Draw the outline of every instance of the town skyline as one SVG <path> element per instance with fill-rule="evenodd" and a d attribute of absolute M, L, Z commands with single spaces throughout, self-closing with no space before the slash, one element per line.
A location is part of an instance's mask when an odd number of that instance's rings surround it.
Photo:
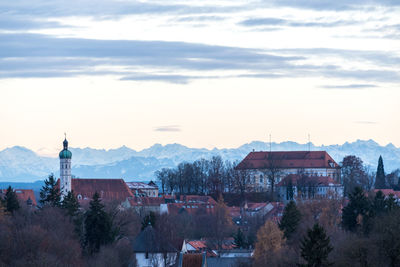
<path fill-rule="evenodd" d="M 50 2 L 43 0 L 33 2 L 21 1 L 0 3 L 0 11 L 4 20 L 0 25 L 0 96 L 1 148 L 19 145 L 37 150 L 41 148 L 56 148 L 58 137 L 67 131 L 75 147 L 115 148 L 125 145 L 139 150 L 157 143 L 178 143 L 193 147 L 234 147 L 255 140 L 269 141 L 269 133 L 276 142 L 291 140 L 303 143 L 308 142 L 308 133 L 315 144 L 340 144 L 348 141 L 372 139 L 383 145 L 392 143 L 399 148 L 400 115 L 400 81 L 399 18 L 400 6 L 392 1 L 338 1 L 326 4 L 304 1 L 204 1 L 200 4 L 195 1 L 100 1 L 95 7 L 91 1 L 83 0 L 77 5 L 60 0 Z"/>

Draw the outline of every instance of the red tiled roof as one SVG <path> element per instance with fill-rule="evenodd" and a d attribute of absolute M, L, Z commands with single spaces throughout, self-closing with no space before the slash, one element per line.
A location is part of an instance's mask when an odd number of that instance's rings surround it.
<path fill-rule="evenodd" d="M 91 199 L 96 191 L 99 194 L 101 199 L 107 201 L 124 201 L 129 198 L 133 197 L 133 195 L 128 187 L 125 183 L 123 179 L 79 179 L 71 179 L 71 188 L 74 193 L 78 198 L 78 200 L 87 200 Z M 59 188 L 59 179 L 56 184 Z"/>
<path fill-rule="evenodd" d="M 188 245 L 189 244 L 195 249 L 200 251 L 201 250 L 207 248 L 206 241 L 204 240 L 191 240 L 193 241 L 188 241 Z"/>
<path fill-rule="evenodd" d="M 228 207 L 228 209 L 229 213 L 232 218 L 237 218 L 241 216 L 241 212 L 240 207 L 234 206 L 230 207 Z"/>
<path fill-rule="evenodd" d="M 309 182 L 313 184 L 314 185 L 322 186 L 337 185 L 341 185 L 338 183 L 330 177 L 328 176 L 303 176 L 295 174 L 291 174 L 289 175 L 288 175 L 277 184 L 277 186 L 286 186 L 289 182 L 291 180 L 293 185 L 296 186 L 299 180 L 304 179 L 305 182 Z"/>
<path fill-rule="evenodd" d="M 211 238 L 203 238 L 200 240 L 192 240 L 187 242 L 187 244 L 190 244 L 196 251 L 200 252 L 206 250 L 211 250 L 216 248 L 217 243 L 215 239 Z M 222 240 L 222 249 L 225 250 L 231 250 L 236 248 L 233 237 L 229 237 Z"/>
<path fill-rule="evenodd" d="M 395 191 L 392 189 L 374 189 L 374 192 L 377 193 L 378 191 L 382 191 L 382 192 L 385 196 L 389 196 L 391 194 L 398 198 L 400 198 L 400 191 Z"/>
<path fill-rule="evenodd" d="M 275 223 L 277 224 L 279 223 L 284 211 L 285 204 L 281 202 L 271 202 L 274 208 L 266 214 L 266 218 L 267 220 L 271 220 Z"/>
<path fill-rule="evenodd" d="M 14 189 L 18 199 L 26 204 L 29 198 L 32 200 L 32 205 L 36 207 L 37 203 L 34 193 L 32 189 Z M 7 189 L 0 189 L 0 195 L 5 195 L 7 191 Z"/>
<path fill-rule="evenodd" d="M 333 159 L 326 151 L 286 151 L 266 152 L 263 151 L 259 152 L 251 152 L 237 165 L 236 169 L 263 169 L 271 167 L 271 165 L 278 168 L 338 168 L 339 166 Z"/>

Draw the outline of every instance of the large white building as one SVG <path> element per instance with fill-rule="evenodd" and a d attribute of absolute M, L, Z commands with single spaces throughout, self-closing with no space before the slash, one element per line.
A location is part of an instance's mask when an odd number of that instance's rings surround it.
<path fill-rule="evenodd" d="M 299 174 L 313 176 L 322 176 L 329 177 L 338 183 L 340 183 L 340 167 L 330 155 L 325 151 L 277 151 L 269 152 L 262 151 L 258 152 L 250 152 L 236 167 L 237 170 L 247 170 L 249 173 L 248 177 L 249 179 L 248 184 L 252 186 L 255 190 L 261 191 L 269 188 L 270 186 L 268 176 L 274 175 L 275 179 L 275 183 L 278 183 L 287 176 L 293 174 Z"/>

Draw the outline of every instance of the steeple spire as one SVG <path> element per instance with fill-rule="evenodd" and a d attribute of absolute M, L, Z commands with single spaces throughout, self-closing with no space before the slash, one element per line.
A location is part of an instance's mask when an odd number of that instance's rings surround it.
<path fill-rule="evenodd" d="M 66 133 L 64 133 L 65 137 L 65 140 L 63 142 L 63 148 L 64 150 L 68 150 L 68 142 L 66 138 Z"/>

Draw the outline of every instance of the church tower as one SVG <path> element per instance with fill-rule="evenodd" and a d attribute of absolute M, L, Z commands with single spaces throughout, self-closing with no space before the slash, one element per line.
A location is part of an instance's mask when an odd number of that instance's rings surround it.
<path fill-rule="evenodd" d="M 68 149 L 68 142 L 65 136 L 65 140 L 63 142 L 63 150 L 59 153 L 60 163 L 60 189 L 61 197 L 64 198 L 71 190 L 71 162 L 72 154 Z"/>

